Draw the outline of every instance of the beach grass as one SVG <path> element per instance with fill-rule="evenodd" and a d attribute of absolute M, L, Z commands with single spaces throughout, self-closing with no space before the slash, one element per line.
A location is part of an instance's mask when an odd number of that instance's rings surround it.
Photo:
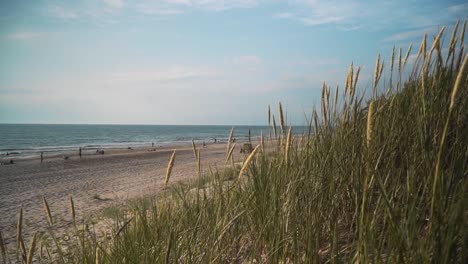
<path fill-rule="evenodd" d="M 79 242 L 61 257 L 39 253 L 41 262 L 55 261 L 73 263 L 337 263 L 345 262 L 374 263 L 464 263 L 467 258 L 467 224 L 466 196 L 468 185 L 468 58 L 461 48 L 466 21 L 458 34 L 458 23 L 451 38 L 449 51 L 444 54 L 440 40 L 444 33 L 444 29 L 436 36 L 428 53 L 427 35 L 423 39 L 411 69 L 405 70 L 411 50 L 410 46 L 403 60 L 401 49 L 392 48 L 389 79 L 383 78 L 384 62 L 378 54 L 374 71 L 372 91 L 365 93 L 358 84 L 359 72 L 351 64 L 342 97 L 338 98 L 339 90 L 335 89 L 335 99 L 329 99 L 333 89 L 325 83 L 322 89 L 321 116 L 314 110 L 309 132 L 300 136 L 297 141 L 286 124 L 281 103 L 278 107 L 282 145 L 270 139 L 257 147 L 245 157 L 243 164 L 205 171 L 192 183 L 171 184 L 169 180 L 174 161 L 175 150 L 169 162 L 165 183 L 167 189 L 162 197 L 138 201 L 126 210 L 117 211 L 112 215 L 115 225 L 112 239 L 97 239 L 95 233 L 84 228 L 79 230 Z M 268 122 L 272 123 L 275 140 L 277 136 L 275 118 L 268 107 Z M 31 260 L 36 242 L 33 237 L 28 255 L 27 261 Z M 232 154 L 230 139 L 226 151 L 226 162 Z M 53 226 L 50 210 L 44 197 L 44 202 L 51 226 Z M 21 220 L 19 220 L 18 250 L 21 250 Z M 397 76 L 394 76 L 394 57 L 397 57 Z M 200 156 L 194 145 L 194 157 L 200 161 Z M 18 260 L 29 251 L 23 250 L 24 254 L 17 254 Z M 405 71 L 411 73 L 403 80 L 402 76 Z"/>

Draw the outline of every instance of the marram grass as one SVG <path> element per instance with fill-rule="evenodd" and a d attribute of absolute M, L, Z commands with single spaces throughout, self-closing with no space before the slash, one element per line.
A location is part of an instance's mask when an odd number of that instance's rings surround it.
<path fill-rule="evenodd" d="M 63 254 L 53 254 L 54 246 L 46 243 L 34 255 L 43 263 L 55 262 L 62 263 L 351 263 L 465 263 L 467 258 L 466 197 L 468 190 L 468 105 L 467 60 L 462 44 L 466 22 L 452 31 L 448 56 L 442 59 L 443 30 L 436 37 L 424 35 L 417 54 L 411 54 L 411 44 L 404 57 L 400 47 L 396 47 L 398 78 L 392 79 L 383 69 L 393 70 L 393 59 L 386 67 L 381 55 L 377 56 L 369 94 L 357 84 L 358 71 L 348 72 L 341 98 L 330 100 L 330 85 L 323 84 L 321 114 L 314 108 L 309 130 L 296 144 L 290 131 L 286 137 L 284 128 L 288 125 L 284 119 L 282 106 L 279 114 L 281 133 L 285 146 L 262 143 L 264 151 L 259 151 L 260 143 L 241 165 L 207 170 L 202 176 L 203 184 L 175 184 L 160 198 L 142 200 L 114 217 L 116 234 L 111 240 L 99 239 L 94 232 L 78 226 L 77 235 L 80 239 Z M 4 256 L 5 262 L 27 262 L 26 252 L 35 252 L 19 246 L 16 256 Z M 275 138 L 278 138 L 274 116 L 268 109 L 268 123 L 272 126 Z M 173 165 L 174 153 L 168 165 L 167 184 Z M 194 149 L 194 157 L 200 160 L 199 150 Z M 233 147 L 226 146 L 228 158 Z M 405 66 L 413 66 L 406 73 Z M 20 228 L 18 238 L 22 237 Z"/>

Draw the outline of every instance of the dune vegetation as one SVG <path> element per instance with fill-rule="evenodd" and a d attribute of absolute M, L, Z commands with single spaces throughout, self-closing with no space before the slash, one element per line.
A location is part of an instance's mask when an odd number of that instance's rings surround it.
<path fill-rule="evenodd" d="M 337 263 L 345 262 L 374 263 L 464 263 L 467 258 L 467 237 L 468 139 L 468 58 L 463 50 L 466 23 L 456 24 L 451 35 L 443 27 L 435 38 L 425 35 L 416 54 L 412 49 L 393 49 L 390 61 L 386 62 L 378 55 L 371 88 L 366 91 L 359 83 L 360 68 L 350 65 L 344 89 L 323 84 L 320 108 L 312 111 L 308 133 L 299 135 L 286 123 L 281 103 L 276 117 L 269 108 L 267 117 L 271 130 L 266 132 L 252 152 L 245 155 L 242 163 L 234 162 L 231 139 L 226 150 L 226 167 L 215 169 L 203 168 L 203 160 L 194 144 L 194 159 L 198 161 L 193 182 L 168 185 L 165 195 L 152 199 L 144 199 L 113 214 L 115 226 L 114 237 L 100 240 L 91 229 L 75 225 L 76 238 L 68 251 L 62 251 L 53 233 L 53 220 L 48 211 L 50 225 L 49 244 L 37 236 L 25 242 L 21 238 L 21 218 L 18 223 L 17 259 L 13 259 L 2 249 L 4 262 L 20 260 L 29 263 L 34 259 L 47 263 L 54 257 L 58 262 L 75 263 Z M 170 171 L 174 163 L 175 151 L 170 161 L 166 181 L 170 183 Z M 444 35 L 450 36 L 445 40 L 449 47 L 443 48 Z"/>

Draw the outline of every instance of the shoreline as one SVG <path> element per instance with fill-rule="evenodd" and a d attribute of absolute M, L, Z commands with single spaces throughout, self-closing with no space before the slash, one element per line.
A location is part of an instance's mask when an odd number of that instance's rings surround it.
<path fill-rule="evenodd" d="M 83 155 L 81 160 L 76 152 L 65 161 L 62 156 L 48 157 L 41 165 L 39 157 L 19 160 L 14 164 L 0 166 L 0 213 L 2 217 L 0 221 L 0 229 L 7 245 L 13 245 L 16 239 L 15 232 L 18 210 L 23 207 L 23 228 L 25 237 L 31 237 L 33 231 L 47 231 L 47 217 L 44 211 L 42 197 L 46 198 L 51 209 L 56 226 L 63 231 L 71 225 L 71 214 L 69 206 L 69 197 L 73 197 L 77 214 L 76 219 L 80 219 L 80 223 L 92 220 L 105 208 L 124 205 L 131 199 L 156 195 L 163 191 L 167 165 L 173 149 L 178 150 L 170 180 L 170 184 L 190 179 L 197 176 L 197 163 L 194 157 L 192 146 L 187 144 L 182 146 L 169 146 L 157 148 L 155 152 L 148 148 L 122 149 L 108 149 L 104 155 Z M 226 143 L 207 143 L 204 149 L 200 143 L 196 146 L 200 151 L 202 167 L 206 169 L 210 167 L 221 167 L 225 165 Z M 239 143 L 234 153 L 235 158 L 241 158 Z"/>
<path fill-rule="evenodd" d="M 82 156 L 89 156 L 98 155 L 97 151 L 102 150 L 106 153 L 117 153 L 128 151 L 136 151 L 157 149 L 156 150 L 190 146 L 191 148 L 192 140 L 189 141 L 178 141 L 158 142 L 147 142 L 141 143 L 137 142 L 119 143 L 120 144 L 115 143 L 77 146 L 49 146 L 24 149 L 7 149 L 0 151 L 0 163 L 3 165 L 7 165 L 10 160 L 16 161 L 39 160 L 42 151 L 44 156 L 44 161 L 58 158 L 79 156 L 79 149 L 82 148 Z M 194 140 L 195 144 L 200 145 L 205 142 L 207 146 L 213 144 L 227 144 L 227 137 L 225 138 L 216 138 L 216 142 L 213 142 L 214 139 L 198 140 Z M 248 139 L 242 136 L 237 138 L 237 142 L 243 143 L 248 141 Z M 251 138 L 252 142 L 258 141 L 260 137 L 258 136 L 252 136 Z M 154 148 L 151 144 L 154 143 Z"/>

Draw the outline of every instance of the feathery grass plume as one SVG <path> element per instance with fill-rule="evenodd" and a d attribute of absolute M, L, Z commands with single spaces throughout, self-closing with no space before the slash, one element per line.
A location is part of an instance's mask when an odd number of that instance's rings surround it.
<path fill-rule="evenodd" d="M 226 161 L 225 159 L 226 165 L 227 163 L 231 157 L 235 148 L 236 144 L 235 142 L 230 149 L 227 154 Z"/>
<path fill-rule="evenodd" d="M 438 34 L 434 40 L 434 41 L 430 50 L 429 55 L 430 57 L 435 49 L 440 49 L 439 43 L 445 29 L 445 27 L 442 27 Z M 428 61 L 430 61 L 429 59 Z"/>
<path fill-rule="evenodd" d="M 95 256 L 95 263 L 98 264 L 100 263 L 100 249 L 99 245 L 96 245 Z"/>
<path fill-rule="evenodd" d="M 32 238 L 28 254 L 27 259 L 27 264 L 31 264 L 33 260 L 34 252 L 35 252 L 36 244 L 37 233 L 38 232 L 34 233 L 33 238 Z"/>
<path fill-rule="evenodd" d="M 465 81 L 467 73 L 468 67 L 467 65 L 468 55 L 465 55 L 462 66 L 457 76 L 457 78 L 453 89 L 451 95 L 451 99 L 450 104 L 449 111 L 453 111 L 452 110 L 455 104 L 457 97 L 458 91 L 462 83 Z"/>
<path fill-rule="evenodd" d="M 23 210 L 21 207 L 19 210 L 17 225 L 16 232 L 17 230 L 16 241 L 16 246 L 17 250 L 19 250 L 21 246 L 22 236 L 22 224 L 23 214 Z"/>
<path fill-rule="evenodd" d="M 277 131 L 276 126 L 275 117 L 276 116 L 272 115 L 272 125 L 274 132 L 275 139 L 277 139 Z"/>
<path fill-rule="evenodd" d="M 403 67 L 406 66 L 408 59 L 412 49 L 412 45 L 414 44 L 411 43 L 407 50 L 407 51 L 405 55 L 403 66 Z"/>
<path fill-rule="evenodd" d="M 7 263 L 7 257 L 5 243 L 2 232 L 0 229 L 0 249 L 2 256 L 3 263 Z"/>
<path fill-rule="evenodd" d="M 383 59 L 379 69 L 379 77 L 377 81 L 379 81 L 382 75 L 384 67 L 384 61 Z"/>
<path fill-rule="evenodd" d="M 264 141 L 263 130 L 261 130 L 260 141 L 262 150 L 264 153 Z"/>
<path fill-rule="evenodd" d="M 465 19 L 460 33 L 460 39 L 459 37 L 460 42 L 459 48 L 460 46 L 460 48 L 463 47 L 464 37 L 466 26 L 466 19 Z"/>
<path fill-rule="evenodd" d="M 345 94 L 347 94 L 350 89 L 349 84 L 350 84 L 349 81 L 349 72 L 348 74 L 345 81 Z M 323 94 L 322 95 L 323 97 Z"/>
<path fill-rule="evenodd" d="M 314 126 L 315 134 L 319 133 L 318 132 L 319 127 L 318 124 L 318 116 L 316 111 L 314 108 L 313 112 Z"/>
<path fill-rule="evenodd" d="M 243 175 L 245 171 L 249 165 L 259 148 L 261 146 L 259 145 L 254 148 L 254 149 L 247 158 L 244 162 L 242 167 L 239 173 L 239 179 L 242 178 Z"/>
<path fill-rule="evenodd" d="M 402 49 L 401 46 L 398 50 L 398 70 L 399 74 L 401 73 L 402 59 Z"/>
<path fill-rule="evenodd" d="M 354 93 L 353 88 L 354 87 L 353 82 L 354 72 L 353 65 L 354 67 L 353 62 L 352 62 L 350 66 L 348 75 L 349 81 L 349 86 L 351 97 L 352 97 Z"/>
<path fill-rule="evenodd" d="M 426 60 L 427 52 L 427 34 L 424 34 L 424 35 L 421 45 L 421 50 L 423 57 L 424 60 Z"/>
<path fill-rule="evenodd" d="M 53 225 L 53 221 L 51 213 L 50 208 L 45 197 L 43 195 L 43 202 L 46 213 L 48 217 L 49 226 L 52 227 Z"/>
<path fill-rule="evenodd" d="M 397 90 L 399 91 L 401 84 L 401 79 L 402 63 L 402 49 L 401 46 L 398 50 L 398 75 Z"/>
<path fill-rule="evenodd" d="M 390 82 L 389 87 L 390 85 L 389 89 L 393 89 L 390 87 L 392 87 L 393 77 L 394 61 L 395 55 L 395 45 L 394 47 L 393 45 L 392 50 L 390 65 Z"/>
<path fill-rule="evenodd" d="M 337 118 L 336 117 L 337 108 L 338 102 L 339 86 L 337 85 L 335 90 L 333 106 L 333 119 Z"/>
<path fill-rule="evenodd" d="M 367 121 L 366 138 L 367 146 L 369 149 L 372 139 L 373 121 L 374 102 L 372 100 L 370 104 L 369 103 L 368 112 Z"/>
<path fill-rule="evenodd" d="M 286 135 L 285 134 L 285 129 L 284 118 L 282 106 L 281 102 L 279 102 L 279 110 L 280 126 L 282 136 Z"/>
<path fill-rule="evenodd" d="M 445 30 L 445 27 L 442 27 L 439 32 L 434 41 L 430 51 L 432 52 L 434 49 L 438 48 L 440 41 L 441 38 Z"/>
<path fill-rule="evenodd" d="M 192 147 L 195 160 L 196 158 L 197 160 L 197 149 L 194 141 L 192 138 Z"/>
<path fill-rule="evenodd" d="M 166 175 L 165 182 L 165 188 L 167 188 L 167 184 L 168 184 L 171 173 L 173 168 L 176 155 L 176 151 L 174 148 L 174 150 L 168 164 Z"/>
<path fill-rule="evenodd" d="M 234 131 L 234 127 L 232 127 L 229 134 L 228 139 L 226 153 L 226 155 L 227 157 L 230 150 L 232 142 L 233 135 Z"/>
<path fill-rule="evenodd" d="M 464 51 L 464 44 L 463 46 L 464 39 L 464 35 L 466 27 L 466 19 L 465 19 L 460 33 L 459 42 L 460 42 L 458 55 L 457 57 L 457 61 L 455 65 L 455 71 L 457 71 L 460 69 L 461 61 L 463 57 Z M 455 58 L 455 53 L 454 56 Z"/>
<path fill-rule="evenodd" d="M 287 165 L 289 161 L 289 155 L 292 142 L 291 138 L 292 136 L 292 127 L 289 127 L 285 149 L 285 161 Z"/>
<path fill-rule="evenodd" d="M 353 84 L 352 91 L 353 89 L 353 95 L 356 89 L 357 83 L 359 79 L 359 76 L 361 68 L 362 67 L 358 66 L 355 77 Z"/>
<path fill-rule="evenodd" d="M 271 109 L 269 104 L 268 106 L 268 126 L 272 125 L 271 124 Z"/>
<path fill-rule="evenodd" d="M 327 122 L 327 105 L 325 96 L 327 87 L 325 83 L 323 83 L 322 90 L 321 104 L 322 116 L 323 125 L 326 126 Z"/>
<path fill-rule="evenodd" d="M 376 61 L 374 72 L 374 78 L 373 85 L 374 89 L 377 87 L 379 76 L 380 58 L 380 54 L 378 54 Z"/>
<path fill-rule="evenodd" d="M 448 62 L 451 55 L 452 54 L 453 54 L 455 46 L 456 46 L 456 35 L 458 28 L 460 20 L 457 20 L 457 21 L 452 31 L 452 32 L 449 44 L 449 51 L 448 51 L 445 64 L 447 65 Z"/>
<path fill-rule="evenodd" d="M 448 131 L 449 124 L 453 110 L 457 97 L 458 91 L 461 85 L 465 82 L 468 72 L 468 55 L 465 55 L 460 71 L 459 71 L 451 94 L 450 101 L 449 109 L 441 139 L 439 148 L 438 153 L 434 176 L 432 194 L 430 214 L 430 219 L 432 220 L 434 211 L 438 181 L 440 177 L 440 171 L 442 155 Z M 431 220 L 429 229 L 431 229 L 433 221 Z"/>
<path fill-rule="evenodd" d="M 72 197 L 71 195 L 69 199 L 70 201 L 70 207 L 72 215 L 72 218 L 73 224 L 76 228 L 76 215 L 75 211 L 74 202 Z"/>
<path fill-rule="evenodd" d="M 199 177 L 201 177 L 202 172 L 201 167 L 201 163 L 200 150 L 197 150 L 197 164 Z"/>

